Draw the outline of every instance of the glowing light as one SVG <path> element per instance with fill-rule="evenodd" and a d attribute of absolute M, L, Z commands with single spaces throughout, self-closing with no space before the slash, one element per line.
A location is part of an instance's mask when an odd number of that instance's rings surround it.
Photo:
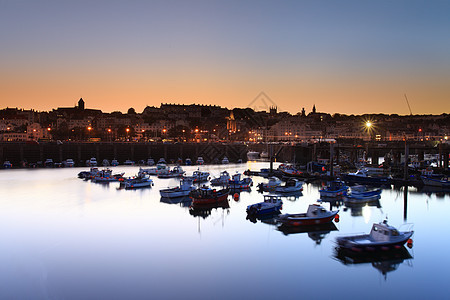
<path fill-rule="evenodd" d="M 90 131 L 91 129 L 92 131 L 92 127 L 89 126 L 89 127 L 86 128 Z"/>
<path fill-rule="evenodd" d="M 365 124 L 368 129 L 370 129 L 372 125 L 373 125 L 371 121 L 366 121 L 366 123 Z"/>

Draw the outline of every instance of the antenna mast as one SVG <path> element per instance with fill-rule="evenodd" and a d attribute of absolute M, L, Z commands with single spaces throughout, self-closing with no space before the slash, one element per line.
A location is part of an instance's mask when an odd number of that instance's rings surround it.
<path fill-rule="evenodd" d="M 408 99 L 406 94 L 404 94 L 406 100 L 410 113 L 411 116 L 412 114 L 412 113 Z"/>

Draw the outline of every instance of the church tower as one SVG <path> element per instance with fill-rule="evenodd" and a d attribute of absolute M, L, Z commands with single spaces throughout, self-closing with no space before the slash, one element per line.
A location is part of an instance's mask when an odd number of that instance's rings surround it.
<path fill-rule="evenodd" d="M 316 112 L 316 108 L 314 103 L 312 110 L 312 113 L 315 114 Z"/>
<path fill-rule="evenodd" d="M 85 103 L 83 99 L 81 97 L 80 100 L 78 102 L 78 109 L 80 110 L 84 110 L 85 108 Z"/>

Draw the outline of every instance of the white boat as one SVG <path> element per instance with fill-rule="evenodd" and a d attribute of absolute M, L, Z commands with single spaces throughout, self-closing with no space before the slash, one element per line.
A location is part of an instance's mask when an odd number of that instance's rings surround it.
<path fill-rule="evenodd" d="M 97 166 L 97 162 L 96 158 L 91 158 L 91 159 L 86 161 L 86 165 L 91 167 L 95 167 Z"/>
<path fill-rule="evenodd" d="M 194 171 L 192 176 L 188 176 L 182 177 L 189 180 L 192 180 L 192 182 L 197 183 L 204 182 L 209 180 L 209 177 L 210 173 L 208 172 L 206 172 L 198 170 L 196 171 Z"/>
<path fill-rule="evenodd" d="M 166 164 L 162 163 L 159 163 L 155 166 L 157 167 L 147 168 L 140 168 L 139 170 L 139 174 L 144 173 L 150 175 L 157 175 L 160 173 L 168 173 L 168 168 Z"/>
<path fill-rule="evenodd" d="M 286 226 L 298 226 L 315 225 L 324 224 L 332 222 L 336 215 L 337 215 L 338 211 L 328 211 L 323 207 L 317 204 L 310 204 L 306 213 L 290 214 L 284 214 L 279 216 L 279 222 Z"/>
<path fill-rule="evenodd" d="M 111 169 L 107 168 L 106 169 L 100 170 L 96 173 L 92 179 L 93 182 L 102 183 L 113 182 L 118 181 L 122 178 L 123 178 L 124 173 L 117 174 L 113 174 Z"/>
<path fill-rule="evenodd" d="M 187 179 L 182 179 L 179 186 L 160 190 L 160 193 L 161 197 L 166 198 L 172 198 L 183 197 L 188 196 L 190 192 L 196 188 L 192 185 L 192 181 L 191 181 Z"/>
<path fill-rule="evenodd" d="M 138 176 L 138 177 L 126 180 L 123 185 L 124 185 L 125 189 L 133 189 L 150 187 L 153 185 L 153 181 L 154 180 L 150 179 L 148 175 L 143 175 L 145 176 Z"/>
<path fill-rule="evenodd" d="M 269 155 L 267 151 L 263 151 L 262 153 L 261 151 L 260 157 L 265 159 L 270 157 L 269 156 Z"/>
<path fill-rule="evenodd" d="M 229 161 L 227 157 L 225 156 L 222 160 L 222 164 L 229 164 Z"/>
<path fill-rule="evenodd" d="M 181 177 L 183 176 L 185 172 L 182 168 L 181 166 L 175 166 L 174 168 L 170 170 L 171 169 L 167 168 L 166 171 L 157 173 L 158 178 L 172 178 Z"/>
<path fill-rule="evenodd" d="M 135 165 L 135 162 L 131 160 L 127 159 L 124 163 L 124 165 L 132 165 L 130 166 Z"/>
<path fill-rule="evenodd" d="M 157 164 L 167 164 L 166 160 L 163 158 L 161 158 L 159 159 Z"/>
<path fill-rule="evenodd" d="M 4 169 L 8 169 L 12 168 L 12 165 L 10 161 L 4 161 L 3 166 Z"/>
<path fill-rule="evenodd" d="M 279 178 L 275 177 L 269 177 L 269 181 L 266 183 L 262 183 L 258 184 L 258 186 L 259 190 L 264 191 L 275 191 L 276 188 L 281 185 L 282 181 Z"/>
<path fill-rule="evenodd" d="M 227 171 L 223 171 L 219 174 L 221 175 L 217 178 L 214 178 L 210 180 L 211 185 L 216 186 L 227 186 L 229 181 L 231 178 L 228 172 Z"/>
<path fill-rule="evenodd" d="M 151 158 L 150 157 L 147 161 L 147 165 L 149 166 L 153 166 L 155 163 L 155 161 Z"/>
<path fill-rule="evenodd" d="M 118 166 L 119 164 L 117 160 L 115 159 L 114 158 L 111 162 L 111 166 Z"/>
<path fill-rule="evenodd" d="M 399 249 L 408 241 L 414 232 L 415 231 L 399 231 L 395 228 L 387 224 L 386 219 L 384 222 L 373 224 L 370 234 L 353 235 L 349 236 L 344 236 L 336 238 L 338 245 L 342 248 L 358 252 L 365 251 L 374 252 L 372 251 Z"/>
<path fill-rule="evenodd" d="M 262 202 L 254 204 L 247 206 L 246 212 L 250 215 L 257 215 L 266 214 L 279 213 L 282 207 L 283 203 L 280 196 L 274 195 L 265 195 L 264 198 L 264 202 Z"/>
<path fill-rule="evenodd" d="M 102 166 L 106 167 L 110 166 L 110 163 L 108 159 L 103 159 L 102 164 Z"/>
<path fill-rule="evenodd" d="M 203 157 L 198 157 L 196 163 L 196 164 L 201 165 L 205 164 L 204 163 L 204 161 Z"/>
<path fill-rule="evenodd" d="M 63 162 L 65 168 L 66 167 L 74 167 L 75 163 L 74 163 L 73 159 L 67 159 Z"/>
<path fill-rule="evenodd" d="M 442 177 L 435 177 L 421 176 L 422 181 L 425 186 L 431 186 L 435 187 L 446 188 L 444 189 L 450 188 L 450 182 L 448 178 Z"/>
<path fill-rule="evenodd" d="M 231 180 L 229 180 L 228 185 L 229 188 L 232 189 L 249 189 L 253 184 L 252 180 L 250 177 L 242 178 L 241 177 L 242 174 L 237 172 L 237 173 L 232 176 Z"/>
<path fill-rule="evenodd" d="M 250 160 L 255 160 L 259 158 L 259 152 L 254 151 L 251 151 L 247 152 L 247 159 Z"/>
<path fill-rule="evenodd" d="M 52 159 L 46 159 L 44 163 L 44 167 L 48 167 L 47 168 L 55 166 L 54 165 L 54 163 Z"/>
<path fill-rule="evenodd" d="M 290 178 L 284 185 L 281 185 L 275 188 L 275 192 L 280 193 L 287 193 L 298 192 L 303 190 L 303 181 L 300 181 L 294 178 Z"/>

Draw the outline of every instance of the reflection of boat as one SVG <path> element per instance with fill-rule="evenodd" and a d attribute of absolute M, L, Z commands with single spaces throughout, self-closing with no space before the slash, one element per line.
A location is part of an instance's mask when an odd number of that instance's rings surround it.
<path fill-rule="evenodd" d="M 193 200 L 189 197 L 185 196 L 185 197 L 170 198 L 162 197 L 160 198 L 160 202 L 166 203 L 169 204 L 180 204 L 180 206 L 184 207 L 188 207 L 191 205 L 192 201 Z"/>
<path fill-rule="evenodd" d="M 283 185 L 281 185 L 275 188 L 275 192 L 278 193 L 287 193 L 298 192 L 303 190 L 303 182 L 293 178 L 291 178 Z"/>
<path fill-rule="evenodd" d="M 196 188 L 192 185 L 192 181 L 188 180 L 181 180 L 179 186 L 171 188 L 163 189 L 159 190 L 161 197 L 168 198 L 172 198 L 183 197 L 188 196 L 191 191 Z"/>
<path fill-rule="evenodd" d="M 229 208 L 229 204 L 227 199 L 224 200 L 213 204 L 207 204 L 199 206 L 194 205 L 194 204 L 190 206 L 189 211 L 190 215 L 191 215 L 195 217 L 201 217 L 205 219 L 209 216 L 211 215 L 212 208 L 213 209 L 221 208 L 225 209 Z"/>
<path fill-rule="evenodd" d="M 229 189 L 216 190 L 206 186 L 202 186 L 194 190 L 189 193 L 189 197 L 193 200 L 192 206 L 201 205 L 209 205 L 219 203 L 227 200 L 227 198 L 229 194 Z"/>
<path fill-rule="evenodd" d="M 334 257 L 346 265 L 351 264 L 360 264 L 371 263 L 373 267 L 377 269 L 386 277 L 387 273 L 394 271 L 406 260 L 412 259 L 412 257 L 408 250 L 403 246 L 402 246 L 397 249 L 387 250 L 389 251 L 367 252 L 357 252 L 353 251 L 343 248 L 337 247 L 335 250 Z"/>
<path fill-rule="evenodd" d="M 283 202 L 282 201 L 280 196 L 274 195 L 265 195 L 264 198 L 264 202 L 262 202 L 254 204 L 247 206 L 247 214 L 252 215 L 260 215 L 273 213 L 278 212 L 281 210 Z"/>
<path fill-rule="evenodd" d="M 231 189 L 246 189 L 250 188 L 253 184 L 252 179 L 248 177 L 244 178 L 241 179 L 241 174 L 239 173 L 235 173 L 229 181 L 228 183 L 228 187 Z"/>
<path fill-rule="evenodd" d="M 282 232 L 286 235 L 292 234 L 303 233 L 308 233 L 308 236 L 312 239 L 318 244 L 320 244 L 324 237 L 332 231 L 338 230 L 336 226 L 333 222 L 323 224 L 304 226 L 295 226 L 297 227 L 283 225 L 279 226 L 278 230 Z"/>
<path fill-rule="evenodd" d="M 287 226 L 295 226 L 314 225 L 327 223 L 332 222 L 333 218 L 337 215 L 338 211 L 328 211 L 323 207 L 317 204 L 309 204 L 308 208 L 306 213 L 292 214 L 284 214 L 279 216 L 279 222 Z"/>
<path fill-rule="evenodd" d="M 345 183 L 339 180 L 335 180 L 327 183 L 327 186 L 324 188 L 319 190 L 320 195 L 321 199 L 323 197 L 337 197 L 342 196 L 346 194 L 348 188 L 345 184 Z"/>
<path fill-rule="evenodd" d="M 230 176 L 228 172 L 226 171 L 222 171 L 224 172 L 221 172 L 219 177 L 218 178 L 214 178 L 210 180 L 211 185 L 216 186 L 227 186 L 230 179 Z"/>
<path fill-rule="evenodd" d="M 363 208 L 366 207 L 374 207 L 381 208 L 381 204 L 379 200 L 367 201 L 351 202 L 344 200 L 344 205 L 345 203 L 346 208 L 344 208 L 344 212 L 347 208 L 350 208 L 352 217 L 353 216 L 362 216 L 363 214 Z"/>
<path fill-rule="evenodd" d="M 381 223 L 374 223 L 369 234 L 365 234 L 346 236 L 336 238 L 337 243 L 341 248 L 345 248 L 356 252 L 367 251 L 376 251 L 381 250 L 385 251 L 391 249 L 398 249 L 407 242 L 407 241 L 412 235 L 414 231 L 406 231 L 400 232 L 395 228 L 387 224 L 386 220 Z"/>
<path fill-rule="evenodd" d="M 282 182 L 279 178 L 275 177 L 269 177 L 269 181 L 266 183 L 262 183 L 258 184 L 258 189 L 261 191 L 274 191 L 276 187 L 280 186 Z"/>

